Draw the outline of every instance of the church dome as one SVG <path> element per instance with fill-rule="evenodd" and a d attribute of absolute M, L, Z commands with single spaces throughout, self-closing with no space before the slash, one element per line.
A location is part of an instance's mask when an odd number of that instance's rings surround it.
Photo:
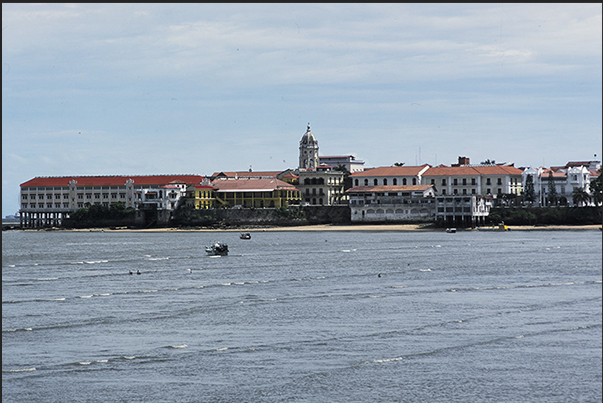
<path fill-rule="evenodd" d="M 315 144 L 318 142 L 317 141 L 310 129 L 310 125 L 308 122 L 307 130 L 304 135 L 303 135 L 301 140 L 301 144 Z"/>

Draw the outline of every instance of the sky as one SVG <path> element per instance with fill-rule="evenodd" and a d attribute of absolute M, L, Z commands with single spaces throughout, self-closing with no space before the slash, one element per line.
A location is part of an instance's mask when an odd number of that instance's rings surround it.
<path fill-rule="evenodd" d="M 278 171 L 298 167 L 299 142 L 309 124 L 319 144 L 319 156 L 353 155 L 367 167 L 456 163 L 459 156 L 469 157 L 472 164 L 488 160 L 512 163 L 517 167 L 557 166 L 572 161 L 602 160 L 602 5 L 594 3 L 573 4 L 349 3 L 264 3 L 32 4 L 2 3 L 2 215 L 19 211 L 19 184 L 40 176 L 187 174 L 209 175 L 219 171 Z"/>

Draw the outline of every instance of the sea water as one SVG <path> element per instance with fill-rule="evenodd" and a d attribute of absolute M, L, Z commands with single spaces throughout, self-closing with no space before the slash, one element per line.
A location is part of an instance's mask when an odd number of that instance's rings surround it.
<path fill-rule="evenodd" d="M 9 231 L 2 233 L 2 402 L 516 402 L 600 402 L 602 397 L 602 290 L 601 231 L 586 231 L 435 232 L 357 231 L 255 231 L 250 240 L 240 240 L 237 232 L 37 232 Z M 221 257 L 207 256 L 203 249 L 213 241 L 228 242 L 230 255 Z"/>

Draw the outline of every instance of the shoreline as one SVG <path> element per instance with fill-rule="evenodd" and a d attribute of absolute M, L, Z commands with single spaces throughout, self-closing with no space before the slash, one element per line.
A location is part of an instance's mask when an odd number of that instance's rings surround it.
<path fill-rule="evenodd" d="M 46 229 L 14 229 L 18 231 L 50 231 L 73 232 L 139 232 L 143 233 L 162 232 L 272 232 L 311 231 L 385 231 L 408 232 L 420 231 L 423 232 L 445 232 L 445 228 L 436 227 L 430 224 L 369 224 L 347 225 L 318 224 L 320 225 L 311 225 L 284 227 L 255 227 L 223 228 L 219 229 L 211 228 L 177 228 L 173 227 L 140 229 L 124 228 L 97 228 L 75 229 L 50 228 Z M 600 230 L 602 225 L 539 225 L 537 226 L 509 226 L 509 231 L 567 231 Z M 458 232 L 477 231 L 476 229 L 468 228 L 457 228 Z"/>

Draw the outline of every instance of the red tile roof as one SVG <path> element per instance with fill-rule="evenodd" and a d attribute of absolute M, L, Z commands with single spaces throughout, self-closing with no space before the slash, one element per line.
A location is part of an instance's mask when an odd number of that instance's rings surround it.
<path fill-rule="evenodd" d="M 346 190 L 346 193 L 355 193 L 378 192 L 388 192 L 411 191 L 425 191 L 433 187 L 433 185 L 401 185 L 397 186 L 389 185 L 381 185 L 377 186 L 357 186 Z"/>
<path fill-rule="evenodd" d="M 379 167 L 369 169 L 362 172 L 356 172 L 351 174 L 352 177 L 363 177 L 368 176 L 372 177 L 377 176 L 416 176 L 417 174 L 430 165 L 425 164 L 421 166 L 401 166 Z"/>
<path fill-rule="evenodd" d="M 198 184 L 206 178 L 200 175 L 162 175 L 140 176 L 132 175 L 134 176 L 74 176 L 52 177 L 36 177 L 19 185 L 22 187 L 67 187 L 70 181 L 75 180 L 78 186 L 124 186 L 127 180 L 132 179 L 135 186 L 162 185 L 173 183 Z"/>
<path fill-rule="evenodd" d="M 449 167 L 445 166 L 431 167 L 423 174 L 424 177 L 429 176 L 459 176 L 482 175 L 521 175 L 523 171 L 515 167 L 498 165 L 493 165 L 489 166 L 471 166 Z"/>
<path fill-rule="evenodd" d="M 275 177 L 284 171 L 221 171 L 219 172 L 214 172 L 211 177 L 214 178 L 218 177 L 220 175 L 224 175 L 230 178 L 234 178 L 236 177 L 240 178 L 244 178 Z"/>
<path fill-rule="evenodd" d="M 286 182 L 274 178 L 262 179 L 251 178 L 247 179 L 219 179 L 212 182 L 212 185 L 219 191 L 225 192 L 238 191 L 262 191 L 285 190 L 297 190 L 296 187 Z"/>

